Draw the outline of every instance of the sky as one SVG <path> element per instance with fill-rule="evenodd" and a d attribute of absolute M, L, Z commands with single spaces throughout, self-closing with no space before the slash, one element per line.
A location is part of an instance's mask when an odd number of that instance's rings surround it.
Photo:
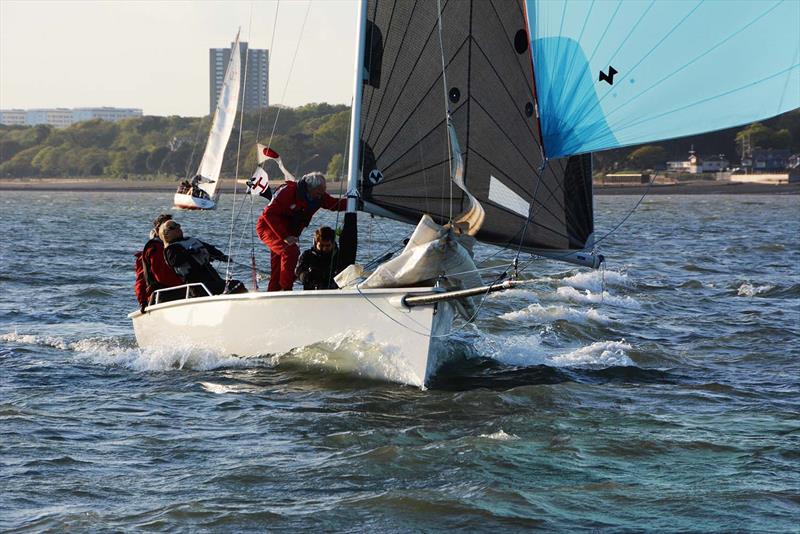
<path fill-rule="evenodd" d="M 230 47 L 238 29 L 251 48 L 270 48 L 270 103 L 294 106 L 315 102 L 350 104 L 352 90 L 357 4 L 355 0 L 168 1 L 164 0 L 74 1 L 0 0 L 0 109 L 104 106 L 141 108 L 146 115 L 204 116 L 209 110 L 209 48 Z"/>

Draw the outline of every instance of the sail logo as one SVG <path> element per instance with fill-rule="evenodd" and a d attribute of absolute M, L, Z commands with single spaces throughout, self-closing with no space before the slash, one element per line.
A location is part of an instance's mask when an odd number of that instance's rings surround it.
<path fill-rule="evenodd" d="M 613 85 L 613 80 L 614 76 L 619 72 L 609 65 L 608 74 L 605 73 L 601 70 L 599 74 L 599 81 L 606 81 L 609 85 Z"/>
<path fill-rule="evenodd" d="M 382 172 L 376 169 L 374 169 L 368 174 L 368 179 L 373 185 L 377 185 L 379 183 L 383 180 L 383 176 Z"/>

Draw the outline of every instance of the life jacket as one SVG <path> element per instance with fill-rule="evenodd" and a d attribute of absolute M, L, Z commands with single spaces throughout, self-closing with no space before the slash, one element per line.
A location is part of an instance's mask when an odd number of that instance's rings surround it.
<path fill-rule="evenodd" d="M 180 247 L 188 251 L 192 259 L 200 266 L 204 266 L 210 263 L 210 255 L 204 243 L 198 239 L 193 237 L 189 237 L 182 240 L 170 243 L 167 247 Z M 173 266 L 174 270 L 180 275 L 185 278 L 190 273 L 191 265 L 187 264 Z"/>

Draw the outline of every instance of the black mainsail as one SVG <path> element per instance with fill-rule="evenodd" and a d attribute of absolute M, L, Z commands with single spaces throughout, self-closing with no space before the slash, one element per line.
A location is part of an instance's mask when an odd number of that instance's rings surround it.
<path fill-rule="evenodd" d="M 451 159 L 444 107 L 445 98 L 459 142 L 464 166 L 464 184 L 485 210 L 485 219 L 476 237 L 484 242 L 531 251 L 576 251 L 591 248 L 593 230 L 591 164 L 588 154 L 550 161 L 544 159 L 536 107 L 529 34 L 522 0 L 441 0 L 441 43 L 437 2 L 429 0 L 368 0 L 363 63 L 365 69 L 361 100 L 359 166 L 361 170 L 360 193 L 368 211 L 414 224 L 426 213 L 440 223 L 448 222 L 465 207 L 467 195 L 451 182 Z"/>

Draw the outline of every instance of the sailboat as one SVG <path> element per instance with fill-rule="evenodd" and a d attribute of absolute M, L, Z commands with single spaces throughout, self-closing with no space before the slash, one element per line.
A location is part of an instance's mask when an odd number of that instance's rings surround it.
<path fill-rule="evenodd" d="M 596 269 L 604 259 L 595 249 L 590 152 L 719 129 L 772 116 L 800 106 L 800 49 L 794 24 L 800 14 L 798 2 L 743 2 L 734 6 L 711 2 L 585 2 L 510 0 L 364 0 L 360 5 L 349 160 L 348 205 L 339 247 L 352 265 L 336 279 L 342 289 L 210 296 L 156 304 L 130 314 L 140 347 L 201 347 L 241 356 L 278 354 L 353 333 L 370 343 L 375 361 L 367 375 L 423 388 L 449 355 L 446 341 L 457 315 L 474 320 L 477 298 L 515 286 L 516 260 L 507 270 L 509 277 L 482 282 L 474 265 L 464 273 L 473 240 Z M 367 274 L 355 263 L 358 238 L 356 210 L 418 225 L 402 252 Z"/>
<path fill-rule="evenodd" d="M 200 209 L 204 210 L 215 209 L 219 196 L 220 174 L 224 154 L 235 120 L 240 91 L 241 57 L 239 50 L 239 33 L 237 33 L 230 55 L 205 149 L 199 166 L 189 186 L 182 184 L 174 196 L 174 207 L 180 209 Z"/>

